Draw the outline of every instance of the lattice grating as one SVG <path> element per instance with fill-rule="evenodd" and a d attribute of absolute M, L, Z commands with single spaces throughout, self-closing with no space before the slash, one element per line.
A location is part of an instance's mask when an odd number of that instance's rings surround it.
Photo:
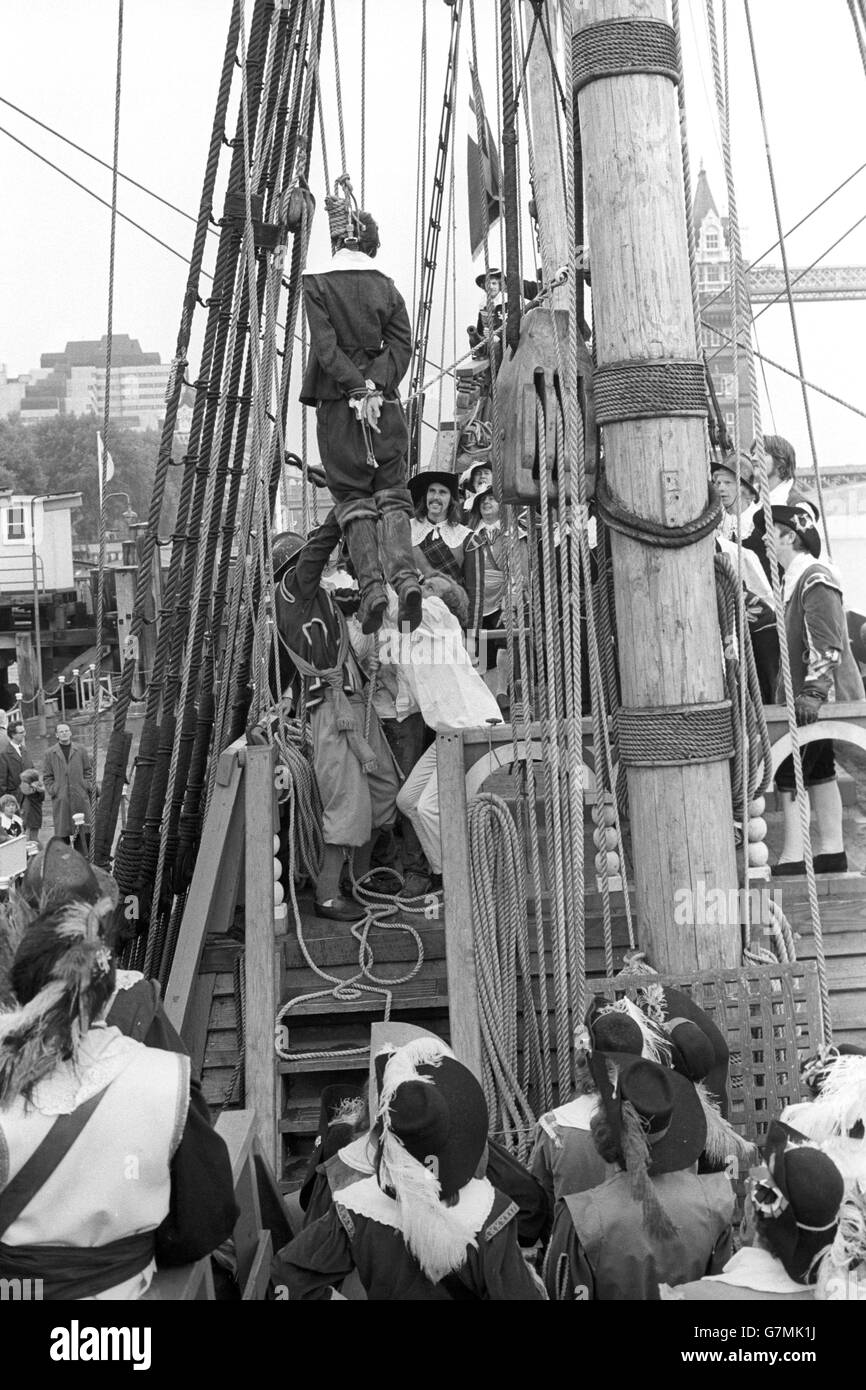
<path fill-rule="evenodd" d="M 650 983 L 671 985 L 686 992 L 709 1014 L 728 1042 L 730 1052 L 729 1085 L 729 1119 L 736 1129 L 751 1141 L 762 1145 L 769 1123 L 786 1105 L 801 1100 L 800 1061 L 817 1050 L 822 1038 L 817 968 L 813 961 L 774 965 L 705 973 L 694 980 L 640 976 L 591 982 L 592 989 L 613 1000 L 627 993 L 633 998 Z"/>

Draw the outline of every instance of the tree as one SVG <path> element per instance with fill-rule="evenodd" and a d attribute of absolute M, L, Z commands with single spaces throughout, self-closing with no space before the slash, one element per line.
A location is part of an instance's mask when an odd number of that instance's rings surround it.
<path fill-rule="evenodd" d="M 0 423 L 0 486 L 31 494 L 82 492 L 82 506 L 73 513 L 73 538 L 81 542 L 98 542 L 100 529 L 97 435 L 102 426 L 95 416 L 59 416 L 30 425 L 23 424 L 18 416 Z M 112 425 L 109 430 L 108 445 L 116 470 L 108 485 L 107 493 L 125 492 L 140 520 L 147 520 L 160 442 L 158 431 L 132 432 Z M 160 532 L 166 536 L 172 529 L 176 507 L 179 479 L 170 471 L 161 515 Z M 123 508 L 121 499 L 109 499 L 108 529 L 117 529 Z"/>

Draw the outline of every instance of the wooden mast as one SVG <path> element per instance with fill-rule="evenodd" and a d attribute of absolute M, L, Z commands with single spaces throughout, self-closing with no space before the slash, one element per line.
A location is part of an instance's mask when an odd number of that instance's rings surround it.
<path fill-rule="evenodd" d="M 545 251 L 551 263 L 545 268 L 552 275 L 561 267 L 569 263 L 566 197 L 562 171 L 562 159 L 557 133 L 558 121 L 550 59 L 540 28 L 537 24 L 528 56 L 526 78 L 533 139 L 534 182 L 533 191 L 540 225 L 543 229 Z M 569 286 L 565 283 L 553 290 L 549 306 L 558 310 L 567 310 L 569 305 Z M 523 0 L 524 24 L 527 44 L 533 31 L 534 11 L 529 0 Z M 555 7 L 550 7 L 552 45 L 556 43 L 556 35 L 552 22 L 556 15 Z M 524 267 L 526 278 L 533 278 L 533 266 Z"/>
<path fill-rule="evenodd" d="M 605 365 L 663 359 L 696 360 L 675 85 L 668 75 L 621 71 L 581 85 L 577 82 L 583 156 L 586 232 L 591 255 L 596 359 L 603 378 Z M 627 767 L 639 939 L 653 966 L 664 974 L 739 966 L 740 930 L 737 921 L 680 924 L 684 915 L 707 916 L 700 908 L 710 890 L 731 890 L 737 885 L 729 762 L 717 753 L 718 761 Z M 640 711 L 717 705 L 724 700 L 711 536 L 677 550 L 649 546 L 611 532 L 623 711 Z M 606 477 L 610 492 L 638 517 L 672 526 L 691 522 L 707 509 L 708 491 L 703 419 L 670 414 L 653 418 L 620 418 L 604 430 Z M 587 27 L 622 19 L 668 21 L 666 0 L 575 0 L 575 49 L 591 40 Z M 672 713 L 660 719 L 661 740 L 647 731 L 644 747 L 661 760 L 675 721 Z M 594 44 L 592 71 L 606 59 Z M 687 719 L 713 718 L 707 707 Z M 631 717 L 638 744 L 641 714 Z"/>

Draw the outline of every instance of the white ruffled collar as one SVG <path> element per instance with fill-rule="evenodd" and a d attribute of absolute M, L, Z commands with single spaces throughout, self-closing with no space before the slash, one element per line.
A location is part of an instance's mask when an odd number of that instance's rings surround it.
<path fill-rule="evenodd" d="M 418 544 L 434 531 L 438 532 L 441 539 L 451 548 L 455 548 L 461 544 L 470 533 L 469 528 L 459 523 L 453 524 L 446 521 L 439 523 L 433 523 L 426 519 L 422 520 L 414 518 L 412 522 L 413 544 Z"/>
<path fill-rule="evenodd" d="M 360 1137 L 338 1151 L 337 1156 L 342 1163 L 346 1166 L 366 1176 L 374 1173 L 374 1166 L 369 1156 L 370 1134 L 365 1134 Z"/>
<path fill-rule="evenodd" d="M 781 1294 L 803 1293 L 807 1287 L 790 1278 L 781 1261 L 770 1252 L 761 1248 L 749 1246 L 740 1249 L 726 1264 L 722 1273 L 706 1277 L 725 1284 L 747 1288 L 761 1292 Z"/>
<path fill-rule="evenodd" d="M 594 1094 L 585 1094 L 575 1098 L 571 1101 L 542 1117 L 540 1123 L 547 1129 L 545 1121 L 550 1122 L 562 1128 L 568 1128 L 586 1131 L 590 1130 L 590 1121 L 598 1106 L 598 1096 Z"/>
<path fill-rule="evenodd" d="M 350 1211 L 399 1232 L 403 1232 L 401 1205 L 381 1190 L 374 1175 L 340 1190 L 336 1200 Z M 470 1180 L 460 1191 L 456 1204 L 448 1208 L 449 1215 L 465 1229 L 467 1245 L 474 1243 L 476 1236 L 486 1223 L 495 1200 L 495 1190 L 487 1178 Z M 354 1150 L 358 1143 L 367 1143 L 365 1138 L 348 1147 Z M 340 1150 L 340 1156 L 346 1161 L 346 1150 Z"/>
<path fill-rule="evenodd" d="M 59 1063 L 52 1073 L 34 1086 L 29 1103 L 43 1115 L 56 1115 L 69 1114 L 117 1078 L 130 1064 L 143 1045 L 123 1035 L 117 1028 L 96 1022 L 81 1038 L 75 1059 Z"/>

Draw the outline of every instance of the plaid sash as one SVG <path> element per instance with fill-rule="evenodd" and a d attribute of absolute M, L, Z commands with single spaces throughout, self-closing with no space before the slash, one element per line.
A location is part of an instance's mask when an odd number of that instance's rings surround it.
<path fill-rule="evenodd" d="M 463 584 L 463 571 L 462 566 L 458 561 L 453 550 L 439 537 L 434 537 L 432 530 L 420 544 L 419 548 L 433 568 L 458 584 Z"/>

